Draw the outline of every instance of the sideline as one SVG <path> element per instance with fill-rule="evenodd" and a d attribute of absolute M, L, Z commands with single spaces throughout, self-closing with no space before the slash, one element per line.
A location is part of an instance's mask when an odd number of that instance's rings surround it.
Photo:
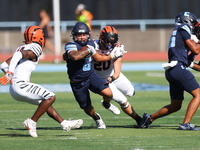
<path fill-rule="evenodd" d="M 139 91 L 168 91 L 169 87 L 170 86 L 160 85 L 153 84 L 141 83 L 132 83 L 134 87 L 136 92 Z M 72 92 L 71 88 L 69 84 L 39 84 L 50 91 L 55 92 Z M 0 85 L 0 93 L 9 93 L 9 85 L 3 86 L 4 85 Z"/>
<path fill-rule="evenodd" d="M 133 63 L 122 63 L 122 71 L 164 71 L 164 69 L 162 67 L 162 63 L 165 63 L 163 62 L 135 62 Z M 66 64 L 64 63 L 60 64 L 38 64 L 35 71 L 33 72 L 65 72 L 67 71 Z"/>
<path fill-rule="evenodd" d="M 161 65 L 164 62 L 137 62 L 133 63 L 123 63 L 122 66 L 122 71 L 164 71 L 164 70 Z M 152 84 L 142 83 L 131 83 L 134 85 L 135 91 L 168 91 L 169 86 Z M 36 70 L 33 72 L 66 72 L 67 70 L 65 65 L 64 63 L 62 64 L 38 64 Z M 69 84 L 39 84 L 42 86 L 53 92 L 72 92 Z M 9 85 L 3 86 L 4 85 L 0 85 L 0 93 L 9 93 Z"/>

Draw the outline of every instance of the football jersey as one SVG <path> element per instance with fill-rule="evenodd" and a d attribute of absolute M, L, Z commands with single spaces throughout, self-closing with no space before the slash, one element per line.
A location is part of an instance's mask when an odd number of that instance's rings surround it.
<path fill-rule="evenodd" d="M 106 79 L 114 73 L 114 61 L 117 59 L 112 59 L 110 60 L 101 62 L 97 62 L 93 61 L 92 62 L 93 65 L 92 65 L 95 71 L 101 78 Z M 99 44 L 99 40 L 95 40 L 94 42 L 96 43 L 94 44 L 99 46 L 95 46 L 97 47 L 98 50 L 96 51 L 100 54 L 106 54 L 106 55 L 110 54 L 112 50 L 100 50 L 100 48 L 98 42 Z"/>
<path fill-rule="evenodd" d="M 78 61 L 73 61 L 68 54 L 67 65 L 67 70 L 69 77 L 70 80 L 75 81 L 83 81 L 89 78 L 92 73 L 94 73 L 94 69 L 93 69 L 91 64 L 92 58 L 91 56 L 84 59 L 76 60 Z M 65 51 L 68 53 L 73 50 L 79 51 L 82 47 L 81 45 L 75 42 L 70 42 L 65 45 Z M 87 45 L 91 45 L 91 46 L 95 47 L 94 41 L 90 40 L 91 41 L 88 41 Z"/>
<path fill-rule="evenodd" d="M 35 70 L 37 63 L 38 65 L 39 57 L 40 57 L 42 53 L 42 49 L 40 45 L 36 43 L 29 43 L 31 44 L 26 44 L 21 46 L 16 49 L 16 52 L 19 51 L 31 50 L 32 52 L 36 54 L 37 58 L 37 61 L 34 62 L 34 61 L 28 59 L 24 59 L 22 58 L 17 65 L 14 71 L 13 78 L 12 77 L 13 82 L 15 80 L 21 80 L 30 81 L 30 77 L 33 70 Z"/>
<path fill-rule="evenodd" d="M 177 61 L 181 62 L 185 65 L 187 66 L 188 64 L 188 56 L 189 48 L 186 46 L 185 41 L 189 39 L 190 39 L 191 35 L 191 29 L 189 25 L 185 24 L 181 24 L 181 25 L 175 27 L 171 35 L 168 47 L 169 51 L 168 52 L 168 56 L 169 62 L 173 61 Z"/>

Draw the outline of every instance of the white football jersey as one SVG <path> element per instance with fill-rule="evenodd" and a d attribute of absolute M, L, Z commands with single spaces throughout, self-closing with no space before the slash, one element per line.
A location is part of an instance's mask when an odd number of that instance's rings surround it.
<path fill-rule="evenodd" d="M 30 50 L 34 52 L 38 58 L 37 61 L 34 62 L 34 61 L 28 59 L 24 59 L 22 58 L 17 65 L 14 71 L 13 77 L 12 80 L 22 80 L 20 79 L 27 81 L 31 80 L 30 79 L 31 74 L 33 70 L 35 70 L 37 63 L 38 65 L 39 57 L 40 57 L 42 53 L 42 49 L 40 45 L 36 43 L 29 43 L 31 44 L 26 44 L 21 46 L 16 49 L 16 51 L 21 51 Z"/>
<path fill-rule="evenodd" d="M 124 95 L 128 96 L 130 97 L 134 95 L 135 91 L 133 86 L 131 82 L 120 72 L 120 74 L 118 78 L 111 83 L 109 85 L 111 90 L 113 94 L 113 100 L 121 104 L 125 103 L 127 100 L 127 99 Z M 95 62 L 94 60 L 92 61 L 93 65 L 92 65 L 96 73 L 102 78 L 106 80 L 107 80 L 108 77 L 113 75 L 114 73 L 114 61 L 117 59 L 110 59 L 112 60 L 101 62 Z M 100 50 L 99 45 L 97 46 L 98 50 L 96 50 L 97 53 L 102 54 L 109 54 L 112 52 L 109 50 Z M 98 42 L 97 40 L 96 45 Z"/>
<path fill-rule="evenodd" d="M 106 79 L 113 74 L 114 68 L 114 62 L 115 60 L 113 59 L 111 60 L 102 62 L 98 62 L 92 61 L 93 65 L 92 65 L 95 71 L 101 78 Z M 110 54 L 110 51 L 108 50 L 98 50 L 96 51 L 100 54 Z"/>

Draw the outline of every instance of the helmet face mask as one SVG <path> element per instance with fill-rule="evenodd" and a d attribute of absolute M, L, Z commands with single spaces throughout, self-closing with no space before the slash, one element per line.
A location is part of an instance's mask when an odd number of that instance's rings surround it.
<path fill-rule="evenodd" d="M 38 43 L 42 48 L 43 50 L 45 46 L 45 39 L 43 31 L 39 26 L 29 26 L 29 28 L 28 26 L 24 32 L 24 40 L 26 41 L 23 41 L 27 44 L 32 43 Z"/>
<path fill-rule="evenodd" d="M 107 50 L 112 50 L 115 46 L 118 41 L 118 33 L 116 29 L 114 27 L 110 26 L 107 26 L 105 27 L 101 30 L 99 40 L 101 47 L 102 48 L 106 49 Z"/>
<path fill-rule="evenodd" d="M 199 40 L 200 38 L 200 22 L 198 22 L 195 26 L 193 32 L 193 34 L 195 34 Z"/>
<path fill-rule="evenodd" d="M 187 24 L 192 28 L 198 23 L 197 18 L 193 13 L 189 12 L 182 12 L 178 14 L 175 19 L 175 24 L 178 25 L 182 24 L 183 23 Z"/>
<path fill-rule="evenodd" d="M 76 42 L 83 46 L 87 45 L 87 43 L 90 39 L 90 30 L 89 28 L 85 23 L 81 22 L 77 22 L 73 27 L 71 32 L 72 36 L 72 39 Z M 80 38 L 79 37 L 80 35 L 84 35 L 82 36 L 86 38 Z M 86 34 L 86 37 L 85 36 Z"/>

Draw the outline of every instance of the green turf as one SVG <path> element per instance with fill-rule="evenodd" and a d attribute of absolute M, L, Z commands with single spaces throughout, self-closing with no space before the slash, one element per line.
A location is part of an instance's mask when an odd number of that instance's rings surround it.
<path fill-rule="evenodd" d="M 24 128 L 22 124 L 25 119 L 31 117 L 35 110 L 36 106 L 20 102 L 13 100 L 9 94 L 1 93 L 0 118 L 0 142 L 1 150 L 20 150 L 24 149 L 31 150 L 61 150 L 63 149 L 72 150 L 147 150 L 151 149 L 154 150 L 158 149 L 165 150 L 179 150 L 200 149 L 199 138 L 200 140 L 200 132 L 196 131 L 181 131 L 177 130 L 178 126 L 183 120 L 187 106 L 191 97 L 189 94 L 185 94 L 185 98 L 182 109 L 178 112 L 156 120 L 149 129 L 140 129 L 136 128 L 136 122 L 122 112 L 117 116 L 106 110 L 102 107 L 100 102 L 101 98 L 99 95 L 91 94 L 93 105 L 98 113 L 100 113 L 107 126 L 107 129 L 97 129 L 94 121 L 81 110 L 74 98 L 72 93 L 56 93 L 57 99 L 53 105 L 60 114 L 66 119 L 75 119 L 82 118 L 84 121 L 83 125 L 80 129 L 72 130 L 68 132 L 63 131 L 58 123 L 49 118 L 46 114 L 39 119 L 37 126 L 38 138 L 33 138 L 28 135 L 28 131 Z M 136 91 L 136 95 L 128 99 L 140 116 L 145 112 L 150 113 L 155 112 L 163 106 L 169 103 L 169 98 L 168 91 L 153 91 L 155 92 L 147 91 Z M 164 77 L 158 77 L 157 74 L 162 74 L 165 72 L 159 71 L 155 72 L 151 71 L 152 72 L 124 72 L 125 75 L 133 82 L 153 83 L 157 84 L 168 85 Z M 61 72 L 59 73 L 34 73 L 31 80 L 38 83 L 62 83 L 64 79 L 67 83 L 68 81 L 66 73 Z M 198 110 L 192 121 L 192 124 L 200 125 L 199 118 L 199 112 Z M 120 108 L 118 104 L 114 102 L 111 102 L 114 104 Z M 156 76 L 152 76 L 154 73 Z"/>

